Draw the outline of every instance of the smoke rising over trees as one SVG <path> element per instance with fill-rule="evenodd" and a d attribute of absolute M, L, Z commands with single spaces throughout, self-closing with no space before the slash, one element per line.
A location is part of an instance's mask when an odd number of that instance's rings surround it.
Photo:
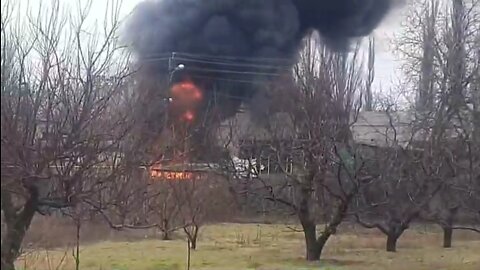
<path fill-rule="evenodd" d="M 172 52 L 178 53 L 175 57 L 178 63 L 186 64 L 184 79 L 188 78 L 203 88 L 206 93 L 205 104 L 214 99 L 212 92 L 216 91 L 215 99 L 219 109 L 221 118 L 231 116 L 241 104 L 240 99 L 245 99 L 254 95 L 255 87 L 247 83 L 254 81 L 270 81 L 289 71 L 296 60 L 301 41 L 310 31 L 318 31 L 323 40 L 333 50 L 348 50 L 351 40 L 367 35 L 376 27 L 398 0 L 371 0 L 365 1 L 343 0 L 339 1 L 289 0 L 266 0 L 262 1 L 250 0 L 209 0 L 205 1 L 185 0 L 165 0 L 163 1 L 146 1 L 138 5 L 134 11 L 125 32 L 125 40 L 132 46 L 145 70 L 154 81 L 161 74 L 168 73 L 172 63 L 168 61 Z M 229 56 L 227 60 L 221 56 Z"/>
<path fill-rule="evenodd" d="M 132 44 L 140 57 L 149 57 L 164 53 L 177 52 L 196 54 L 221 55 L 244 57 L 272 57 L 289 58 L 294 54 L 302 39 L 309 30 L 317 30 L 335 49 L 346 48 L 351 39 L 367 35 L 377 26 L 395 1 L 391 0 L 373 0 L 363 1 L 343 0 L 339 1 L 285 0 L 246 1 L 230 0 L 219 1 L 215 0 L 199 1 L 185 0 L 181 1 L 169 0 L 162 1 L 147 1 L 140 4 L 135 10 L 127 31 L 127 38 Z"/>

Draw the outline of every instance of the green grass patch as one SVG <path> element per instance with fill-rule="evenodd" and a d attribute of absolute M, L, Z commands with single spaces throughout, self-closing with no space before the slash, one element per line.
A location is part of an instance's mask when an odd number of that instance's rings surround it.
<path fill-rule="evenodd" d="M 453 249 L 441 249 L 441 232 L 437 231 L 427 234 L 423 231 L 411 230 L 399 239 L 398 253 L 392 254 L 384 251 L 385 237 L 377 232 L 360 229 L 341 231 L 330 239 L 323 253 L 321 262 L 305 262 L 304 257 L 304 242 L 302 233 L 294 232 L 281 225 L 235 224 L 208 225 L 202 230 L 197 249 L 191 253 L 191 270 L 238 270 L 242 269 L 281 270 L 305 270 L 309 269 L 336 270 L 396 270 L 411 269 L 420 270 L 441 269 L 464 270 L 479 270 L 480 258 L 477 253 L 480 248 L 480 236 L 476 234 L 456 235 Z M 187 254 L 186 241 L 179 239 L 174 241 L 146 240 L 130 242 L 107 241 L 81 247 L 81 270 L 186 270 Z M 74 262 L 69 249 L 46 250 L 33 251 L 17 261 L 18 269 L 31 270 L 48 270 L 52 269 L 67 270 L 74 269 Z"/>

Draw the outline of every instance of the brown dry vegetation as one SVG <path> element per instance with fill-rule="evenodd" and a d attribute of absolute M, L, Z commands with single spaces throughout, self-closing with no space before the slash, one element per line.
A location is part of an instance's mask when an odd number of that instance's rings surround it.
<path fill-rule="evenodd" d="M 304 245 L 302 232 L 295 232 L 283 225 L 245 224 L 222 224 L 205 226 L 200 235 L 198 250 L 192 253 L 192 269 L 317 269 L 321 265 L 321 269 L 372 270 L 434 269 L 479 270 L 480 258 L 475 251 L 480 249 L 480 235 L 468 232 L 455 232 L 454 245 L 452 249 L 441 249 L 442 237 L 441 231 L 435 227 L 419 225 L 408 231 L 399 240 L 398 252 L 394 254 L 384 251 L 385 237 L 376 231 L 363 229 L 357 226 L 345 226 L 328 242 L 323 259 L 320 263 L 309 263 L 304 260 Z M 185 269 L 186 255 L 186 245 L 182 234 L 178 234 L 176 240 L 166 241 L 152 239 L 153 232 L 130 232 L 110 233 L 97 225 L 98 231 L 85 231 L 85 235 L 91 242 L 81 247 L 81 269 L 89 270 L 108 269 L 128 270 L 132 269 L 140 270 Z M 16 261 L 19 269 L 74 269 L 74 261 L 68 248 L 62 247 L 52 249 L 32 248 Z M 53 239 L 69 239 L 68 235 L 58 235 L 69 231 L 61 230 L 59 225 L 47 231 L 58 234 Z M 92 244 L 94 238 L 100 241 Z M 151 238 L 139 240 L 146 236 Z"/>

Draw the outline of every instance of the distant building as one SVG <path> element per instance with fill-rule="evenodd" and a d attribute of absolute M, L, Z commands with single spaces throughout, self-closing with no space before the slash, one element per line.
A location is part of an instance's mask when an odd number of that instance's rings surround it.
<path fill-rule="evenodd" d="M 365 111 L 359 113 L 356 119 L 352 119 L 353 124 L 351 130 L 354 142 L 357 144 L 363 145 L 385 147 L 392 146 L 393 143 L 398 144 L 403 147 L 407 146 L 411 140 L 412 134 L 412 127 L 413 119 L 409 113 L 405 112 L 390 113 L 382 112 Z"/>

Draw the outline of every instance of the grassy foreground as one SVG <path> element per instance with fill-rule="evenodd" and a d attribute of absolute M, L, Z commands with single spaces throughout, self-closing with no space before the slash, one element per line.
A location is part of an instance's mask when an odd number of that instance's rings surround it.
<path fill-rule="evenodd" d="M 358 228 L 350 228 L 341 230 L 338 235 L 330 239 L 323 255 L 323 260 L 319 263 L 308 263 L 303 260 L 304 252 L 303 235 L 282 225 L 236 224 L 206 225 L 201 232 L 197 250 L 191 253 L 191 269 L 226 269 L 253 269 L 278 270 L 282 269 L 381 270 L 401 270 L 405 269 L 418 270 L 426 269 L 475 270 L 480 269 L 480 236 L 473 233 L 461 232 L 454 232 L 454 246 L 451 250 L 441 248 L 441 233 L 433 228 L 426 229 L 418 227 L 407 232 L 400 238 L 397 253 L 391 254 L 383 251 L 385 238 L 375 231 L 369 231 Z M 108 241 L 81 247 L 81 258 L 80 270 L 150 270 L 185 269 L 187 249 L 185 240 L 162 241 L 149 239 L 135 242 L 120 242 Z M 17 261 L 18 269 L 39 270 L 62 269 L 75 269 L 71 250 L 57 249 L 29 252 Z"/>

